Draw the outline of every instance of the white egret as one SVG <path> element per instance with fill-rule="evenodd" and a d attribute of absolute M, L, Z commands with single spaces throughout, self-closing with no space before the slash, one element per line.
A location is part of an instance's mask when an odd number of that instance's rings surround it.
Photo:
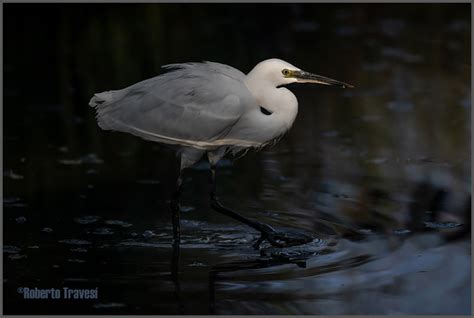
<path fill-rule="evenodd" d="M 170 145 L 175 149 L 180 157 L 180 171 L 176 186 L 176 191 L 170 203 L 175 242 L 179 242 L 180 229 L 179 222 L 179 198 L 182 188 L 183 170 L 193 165 L 206 154 L 210 164 L 211 176 L 210 204 L 213 209 L 236 219 L 252 227 L 262 233 L 257 246 L 265 239 L 275 246 L 298 244 L 307 242 L 313 238 L 305 234 L 278 231 L 266 224 L 246 218 L 222 205 L 216 197 L 216 165 L 221 158 L 228 153 L 234 155 L 250 148 L 259 148 L 277 142 L 292 126 L 298 111 L 298 103 L 296 97 L 284 85 L 295 83 L 311 83 L 340 86 L 344 88 L 353 86 L 336 80 L 306 72 L 280 59 L 268 59 L 258 64 L 246 75 L 234 68 L 226 65 L 212 62 L 173 64 L 163 66 L 171 71 L 120 90 L 113 90 L 95 94 L 90 101 L 89 105 L 95 108 L 98 124 L 102 129 L 129 133 L 148 140 Z"/>

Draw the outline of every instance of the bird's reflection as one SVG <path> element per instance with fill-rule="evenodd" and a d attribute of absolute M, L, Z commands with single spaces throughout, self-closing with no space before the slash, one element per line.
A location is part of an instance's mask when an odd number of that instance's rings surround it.
<path fill-rule="evenodd" d="M 175 290 L 175 295 L 178 307 L 178 313 L 180 314 L 184 314 L 184 308 L 183 303 L 181 297 L 181 290 L 179 278 L 179 269 L 180 251 L 180 247 L 179 242 L 174 242 L 173 245 L 172 253 L 171 270 L 171 278 L 173 282 Z"/>
<path fill-rule="evenodd" d="M 219 279 L 219 274 L 224 273 L 245 270 L 268 268 L 276 266 L 290 264 L 294 264 L 302 268 L 306 267 L 306 261 L 310 255 L 304 255 L 299 257 L 282 257 L 278 258 L 274 257 L 265 257 L 258 259 L 247 260 L 239 262 L 233 262 L 222 264 L 217 265 L 212 267 L 209 273 L 209 314 L 215 314 L 215 286 Z"/>

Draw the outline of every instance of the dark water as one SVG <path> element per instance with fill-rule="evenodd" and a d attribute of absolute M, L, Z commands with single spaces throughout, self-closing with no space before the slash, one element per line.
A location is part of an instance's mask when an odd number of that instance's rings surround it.
<path fill-rule="evenodd" d="M 5 5 L 4 16 L 4 294 L 5 314 L 123 314 L 471 314 L 471 284 L 470 197 L 471 25 L 469 4 L 325 5 Z M 276 56 L 307 70 L 354 84 L 355 90 L 318 86 L 291 86 L 300 103 L 299 115 L 290 133 L 276 146 L 235 161 L 222 160 L 218 175 L 220 200 L 248 216 L 275 225 L 312 232 L 320 237 L 310 244 L 281 250 L 266 246 L 259 252 L 250 247 L 259 234 L 209 209 L 207 198 L 207 166 L 205 162 L 186 173 L 182 212 L 183 241 L 179 250 L 171 248 L 171 217 L 167 206 L 179 165 L 172 153 L 153 144 L 124 134 L 100 131 L 87 101 L 94 92 L 119 88 L 160 73 L 160 65 L 176 62 L 208 60 L 231 64 L 247 73 L 258 61 Z M 20 288 L 98 289 L 98 299 L 23 299 Z"/>

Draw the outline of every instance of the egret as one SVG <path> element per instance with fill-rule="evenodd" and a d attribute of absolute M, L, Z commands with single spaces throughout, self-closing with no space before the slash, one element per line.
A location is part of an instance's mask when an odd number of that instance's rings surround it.
<path fill-rule="evenodd" d="M 98 124 L 102 129 L 129 133 L 147 140 L 171 146 L 180 158 L 180 169 L 176 184 L 176 189 L 170 201 L 172 216 L 174 242 L 179 242 L 180 232 L 179 209 L 179 199 L 182 191 L 183 171 L 199 161 L 205 154 L 210 164 L 210 206 L 217 211 L 233 218 L 259 231 L 261 235 L 254 246 L 258 247 L 264 240 L 275 246 L 288 246 L 306 243 L 313 239 L 311 235 L 300 233 L 277 230 L 269 225 L 245 217 L 221 204 L 216 195 L 216 167 L 219 160 L 227 154 L 234 156 L 251 148 L 260 149 L 267 145 L 276 143 L 292 127 L 298 111 L 298 103 L 294 94 L 283 86 L 293 83 L 311 83 L 337 86 L 344 88 L 353 86 L 346 83 L 304 71 L 282 60 L 273 58 L 260 62 L 247 75 L 230 66 L 213 62 L 169 64 L 162 67 L 170 71 L 163 74 L 137 83 L 123 89 L 95 93 L 88 104 L 95 108 Z"/>

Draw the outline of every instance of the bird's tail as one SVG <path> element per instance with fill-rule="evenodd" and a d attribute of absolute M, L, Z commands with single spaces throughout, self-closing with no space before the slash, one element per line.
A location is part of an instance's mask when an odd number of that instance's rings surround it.
<path fill-rule="evenodd" d="M 113 101 L 113 91 L 105 91 L 107 92 L 96 93 L 91 99 L 89 103 L 89 106 L 96 108 L 104 106 L 108 104 Z"/>
<path fill-rule="evenodd" d="M 116 130 L 116 121 L 114 118 L 114 111 L 116 102 L 120 94 L 120 91 L 104 91 L 106 92 L 97 93 L 93 96 L 89 102 L 89 106 L 93 107 L 96 112 L 96 117 L 99 127 L 105 130 Z"/>

